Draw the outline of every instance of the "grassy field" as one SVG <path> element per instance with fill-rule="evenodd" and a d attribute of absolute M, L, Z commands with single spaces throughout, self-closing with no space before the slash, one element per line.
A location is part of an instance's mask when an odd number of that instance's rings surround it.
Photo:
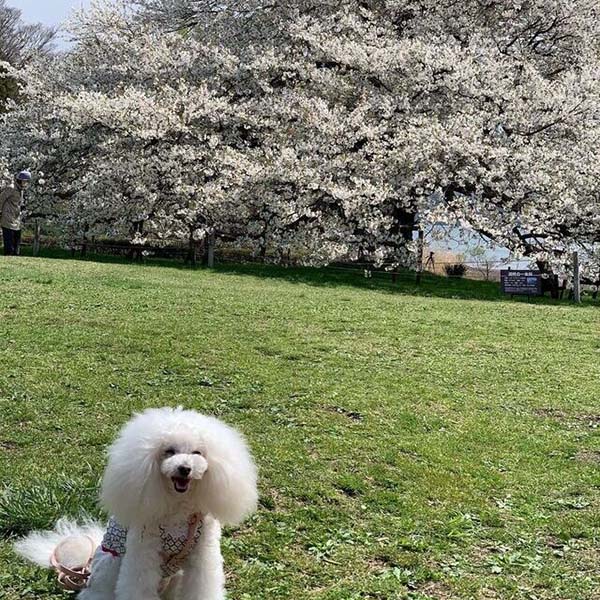
<path fill-rule="evenodd" d="M 230 593 L 233 600 L 480 599 L 600 599 L 600 428 L 600 306 L 500 300 L 494 284 L 453 282 L 441 290 L 431 282 L 419 289 L 319 271 L 250 267 L 225 267 L 213 271 L 75 261 L 19 258 L 0 262 L 0 599 L 62 598 L 53 575 L 21 563 L 11 551 L 11 540 L 32 528 L 48 527 L 62 514 L 99 514 L 95 500 L 108 442 L 133 411 L 157 405 L 185 405 L 220 417 L 242 429 L 249 438 L 261 472 L 261 509 L 247 524 L 226 534 L 224 544 Z"/>

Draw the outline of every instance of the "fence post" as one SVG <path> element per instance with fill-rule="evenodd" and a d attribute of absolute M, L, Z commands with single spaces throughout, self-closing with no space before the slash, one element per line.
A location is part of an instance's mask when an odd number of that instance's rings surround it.
<path fill-rule="evenodd" d="M 208 237 L 208 247 L 207 264 L 208 268 L 214 268 L 215 256 L 215 233 L 212 229 Z"/>
<path fill-rule="evenodd" d="M 574 250 L 573 255 L 573 298 L 576 303 L 581 303 L 580 277 L 580 272 L 578 252 Z"/>
<path fill-rule="evenodd" d="M 423 230 L 420 226 L 418 231 L 417 252 L 418 253 L 417 260 L 417 264 L 416 283 L 418 286 L 421 282 L 421 280 L 423 269 L 423 262 L 424 240 L 424 234 Z"/>
<path fill-rule="evenodd" d="M 185 265 L 189 262 L 191 267 L 195 268 L 197 264 L 197 244 L 193 237 L 194 231 L 190 230 L 189 234 L 188 243 L 188 249 L 187 256 L 184 263 Z"/>
<path fill-rule="evenodd" d="M 33 256 L 36 257 L 39 255 L 40 245 L 40 224 L 37 218 L 34 223 L 34 228 L 33 251 Z"/>

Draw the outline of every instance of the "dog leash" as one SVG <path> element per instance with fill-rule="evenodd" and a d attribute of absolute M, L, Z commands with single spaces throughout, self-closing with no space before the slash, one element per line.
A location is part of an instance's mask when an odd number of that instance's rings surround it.
<path fill-rule="evenodd" d="M 186 558 L 191 548 L 195 543 L 196 534 L 203 521 L 203 517 L 202 513 L 193 513 L 188 520 L 188 527 L 185 541 L 183 546 L 177 554 L 173 555 L 169 555 L 164 552 L 160 552 L 163 559 L 163 570 L 171 570 L 175 564 L 176 565 Z"/>

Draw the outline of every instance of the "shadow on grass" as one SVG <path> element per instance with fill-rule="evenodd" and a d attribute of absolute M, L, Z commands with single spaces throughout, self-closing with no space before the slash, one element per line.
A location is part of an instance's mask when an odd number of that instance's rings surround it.
<path fill-rule="evenodd" d="M 297 267 L 289 268 L 273 265 L 251 264 L 221 264 L 215 269 L 222 274 L 245 275 L 264 278 L 281 279 L 291 282 L 321 287 L 333 287 L 346 286 L 395 294 L 426 296 L 449 298 L 488 300 L 502 300 L 497 283 L 442 277 L 427 273 L 422 275 L 421 283 L 416 284 L 416 272 L 405 270 L 396 273 L 394 282 L 392 273 L 373 271 L 371 277 L 366 278 L 361 270 L 341 267 Z"/>
<path fill-rule="evenodd" d="M 373 271 L 371 277 L 365 277 L 363 271 L 347 267 L 285 267 L 271 264 L 253 263 L 218 263 L 213 271 L 221 274 L 248 276 L 267 279 L 276 279 L 320 287 L 336 287 L 345 286 L 394 294 L 469 300 L 496 301 L 559 306 L 579 306 L 568 300 L 554 300 L 547 296 L 530 298 L 523 296 L 510 297 L 501 293 L 499 283 L 457 278 L 452 278 L 426 273 L 422 275 L 421 282 L 417 284 L 415 271 L 403 270 L 397 273 L 394 281 L 391 273 L 378 271 Z M 205 267 L 193 268 L 182 261 L 173 259 L 147 258 L 142 263 L 133 261 L 129 258 L 109 255 L 89 254 L 85 257 L 73 256 L 70 252 L 58 249 L 44 248 L 39 257 L 66 260 L 76 260 L 102 263 L 132 265 L 142 268 L 163 267 L 188 271 L 201 269 Z M 599 307 L 600 303 L 587 296 L 581 307 Z M 23 256 L 31 256 L 31 252 L 26 248 Z"/>
<path fill-rule="evenodd" d="M 256 277 L 282 279 L 292 282 L 323 287 L 347 286 L 395 294 L 452 299 L 490 301 L 495 301 L 568 307 L 600 307 L 600 302 L 585 294 L 583 303 L 579 305 L 568 299 L 553 299 L 548 296 L 539 297 L 509 296 L 501 293 L 499 282 L 473 280 L 464 278 L 453 278 L 427 273 L 422 274 L 421 282 L 417 284 L 415 271 L 404 270 L 396 274 L 396 281 L 392 281 L 392 274 L 387 272 L 372 272 L 372 277 L 366 278 L 361 270 L 349 268 L 327 267 L 318 268 L 304 267 L 287 268 L 274 265 L 250 264 L 221 264 L 215 269 L 220 273 L 252 276 Z"/>

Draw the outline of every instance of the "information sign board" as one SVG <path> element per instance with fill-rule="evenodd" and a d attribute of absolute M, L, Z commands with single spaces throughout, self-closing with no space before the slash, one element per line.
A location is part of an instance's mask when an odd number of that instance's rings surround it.
<path fill-rule="evenodd" d="M 501 286 L 502 292 L 506 294 L 517 295 L 539 296 L 542 295 L 542 275 L 540 271 L 526 270 L 501 270 Z"/>

